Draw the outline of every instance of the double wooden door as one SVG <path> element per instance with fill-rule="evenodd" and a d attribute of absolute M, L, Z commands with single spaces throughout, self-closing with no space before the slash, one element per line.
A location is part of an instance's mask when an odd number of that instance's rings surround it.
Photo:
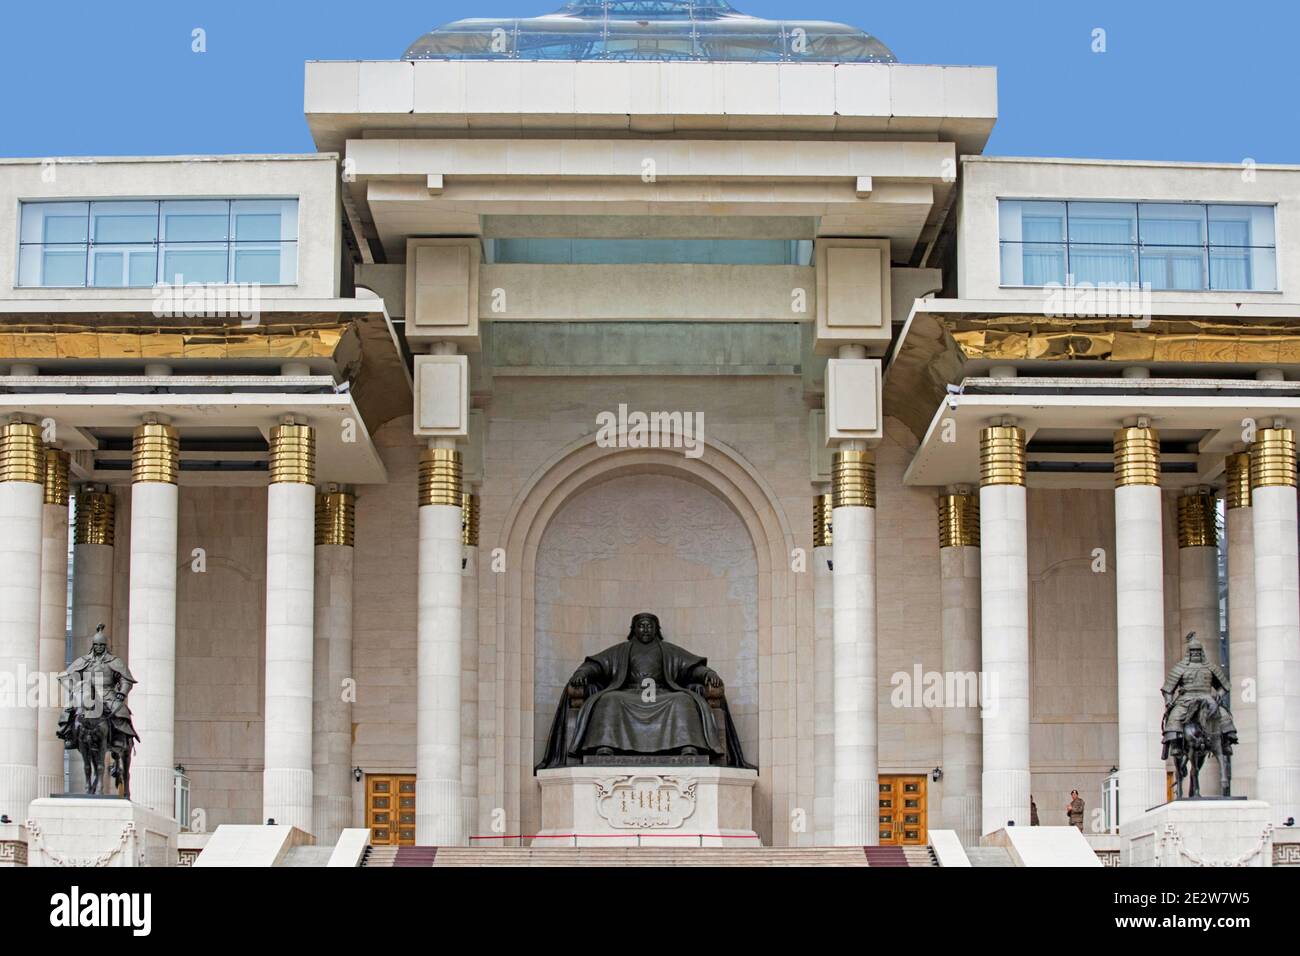
<path fill-rule="evenodd" d="M 373 845 L 415 846 L 415 775 L 399 774 L 394 775 L 366 774 L 366 825 L 371 829 L 371 841 Z"/>
<path fill-rule="evenodd" d="M 927 820 L 927 777 L 923 775 L 880 775 L 879 780 L 879 843 L 899 845 L 926 845 L 928 841 Z"/>

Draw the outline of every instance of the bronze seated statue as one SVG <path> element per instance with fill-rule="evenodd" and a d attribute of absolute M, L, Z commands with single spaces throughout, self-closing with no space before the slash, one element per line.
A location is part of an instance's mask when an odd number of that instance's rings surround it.
<path fill-rule="evenodd" d="M 627 640 L 587 658 L 572 675 L 560 697 L 542 760 L 535 770 L 581 765 L 653 764 L 659 762 L 752 768 L 745 760 L 719 675 L 707 666 L 707 660 L 664 640 L 657 616 L 641 612 L 633 617 Z"/>

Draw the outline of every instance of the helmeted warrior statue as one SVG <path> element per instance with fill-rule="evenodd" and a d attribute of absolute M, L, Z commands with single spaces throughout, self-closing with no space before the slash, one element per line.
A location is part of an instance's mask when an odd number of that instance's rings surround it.
<path fill-rule="evenodd" d="M 1224 796 L 1230 793 L 1230 755 L 1238 739 L 1234 721 L 1224 699 L 1231 689 L 1228 678 L 1218 666 L 1206 660 L 1203 646 L 1192 631 L 1186 637 L 1186 654 L 1170 671 L 1161 692 L 1166 704 L 1163 726 L 1162 760 L 1173 753 L 1175 762 L 1176 798 L 1182 798 L 1182 781 L 1188 772 L 1188 759 L 1192 761 L 1189 797 L 1200 797 L 1199 770 L 1207 756 L 1213 752 L 1219 764 Z"/>
<path fill-rule="evenodd" d="M 71 705 L 66 709 L 56 735 L 65 742 L 65 749 L 79 751 L 82 755 L 86 780 L 86 794 L 98 794 L 104 791 L 104 760 L 111 755 L 113 760 L 111 775 L 121 788 L 123 796 L 130 798 L 129 773 L 131 755 L 138 737 L 134 729 L 127 698 L 136 681 L 123 661 L 109 652 L 105 625 L 100 622 L 92 639 L 91 653 L 76 658 L 60 679 L 70 694 Z"/>

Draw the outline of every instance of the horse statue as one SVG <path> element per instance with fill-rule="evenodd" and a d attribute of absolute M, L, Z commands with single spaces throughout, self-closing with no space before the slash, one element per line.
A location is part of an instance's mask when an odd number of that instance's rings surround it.
<path fill-rule="evenodd" d="M 1189 780 L 1187 799 L 1201 797 L 1199 775 L 1207 757 L 1213 753 L 1219 766 L 1222 796 L 1231 794 L 1231 757 L 1233 745 L 1237 743 L 1237 732 L 1230 712 L 1223 699 L 1229 688 L 1227 677 L 1218 666 L 1205 660 L 1203 648 L 1193 631 L 1187 635 L 1187 651 L 1185 657 L 1172 668 L 1162 691 L 1166 704 L 1163 731 L 1162 760 L 1173 755 L 1175 770 L 1175 799 L 1183 799 L 1183 780 Z"/>
<path fill-rule="evenodd" d="M 70 695 L 70 706 L 66 709 L 57 734 L 65 743 L 65 749 L 76 750 L 81 754 L 85 776 L 85 794 L 103 795 L 108 792 L 107 778 L 112 777 L 114 791 L 130 800 L 130 765 L 135 743 L 139 738 L 134 729 L 126 699 L 135 682 L 124 662 L 108 652 L 104 625 L 100 623 L 93 638 L 91 653 L 77 658 L 62 677 Z M 106 773 L 106 762 L 110 757 L 113 764 Z"/>

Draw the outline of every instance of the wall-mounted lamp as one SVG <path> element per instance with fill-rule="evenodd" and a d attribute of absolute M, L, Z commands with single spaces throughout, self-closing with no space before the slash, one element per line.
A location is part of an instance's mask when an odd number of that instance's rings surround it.
<path fill-rule="evenodd" d="M 931 772 L 931 777 L 932 781 L 937 783 L 943 779 L 943 771 L 941 767 L 935 767 Z"/>
<path fill-rule="evenodd" d="M 1112 766 L 1108 772 L 1108 774 L 1113 776 L 1118 773 L 1118 766 Z"/>
<path fill-rule="evenodd" d="M 363 770 L 358 766 L 353 768 L 353 774 L 355 781 L 360 782 L 363 778 Z"/>

